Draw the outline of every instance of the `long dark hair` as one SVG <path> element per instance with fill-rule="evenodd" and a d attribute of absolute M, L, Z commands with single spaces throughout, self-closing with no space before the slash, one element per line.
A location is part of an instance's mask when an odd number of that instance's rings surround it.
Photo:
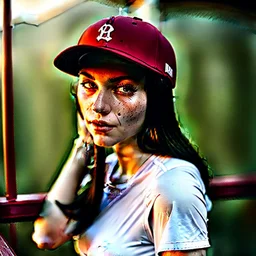
<path fill-rule="evenodd" d="M 146 75 L 145 88 L 147 95 L 147 110 L 144 125 L 137 138 L 139 147 L 145 152 L 151 153 L 159 155 L 169 156 L 185 160 L 190 162 L 196 166 L 200 172 L 203 181 L 207 189 L 208 189 L 210 178 L 212 177 L 212 173 L 205 157 L 202 156 L 197 146 L 183 133 L 174 104 L 173 90 L 169 81 L 150 72 Z"/>

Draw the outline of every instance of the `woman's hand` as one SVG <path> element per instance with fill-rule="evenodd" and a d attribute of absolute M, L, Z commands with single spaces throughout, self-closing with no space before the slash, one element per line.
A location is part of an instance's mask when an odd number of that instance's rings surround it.
<path fill-rule="evenodd" d="M 72 236 L 65 233 L 65 228 L 66 230 L 68 220 L 66 218 L 55 204 L 47 200 L 45 202 L 44 209 L 40 216 L 34 223 L 34 232 L 32 236 L 32 240 L 36 243 L 39 249 L 55 249 L 64 243 L 72 238 Z"/>
<path fill-rule="evenodd" d="M 206 250 L 204 249 L 195 249 L 197 250 L 181 251 L 168 251 L 160 253 L 160 256 L 206 256 Z"/>

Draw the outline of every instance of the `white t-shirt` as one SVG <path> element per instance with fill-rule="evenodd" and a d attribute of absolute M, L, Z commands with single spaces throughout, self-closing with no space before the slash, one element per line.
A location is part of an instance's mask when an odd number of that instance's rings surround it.
<path fill-rule="evenodd" d="M 75 248 L 80 255 L 95 256 L 155 256 L 160 252 L 174 250 L 189 250 L 209 247 L 207 228 L 207 210 L 210 210 L 211 202 L 205 194 L 205 187 L 199 173 L 198 169 L 192 164 L 183 160 L 167 157 L 152 156 L 145 162 L 134 176 L 124 185 L 117 189 L 111 187 L 109 178 L 117 162 L 117 158 L 115 154 L 108 156 L 106 161 L 107 165 L 106 186 L 102 203 L 102 209 L 100 214 L 89 229 L 75 241 Z"/>

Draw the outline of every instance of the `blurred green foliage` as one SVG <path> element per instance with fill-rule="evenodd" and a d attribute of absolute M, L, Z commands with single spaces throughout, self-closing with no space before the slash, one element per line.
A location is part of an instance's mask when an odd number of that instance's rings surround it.
<path fill-rule="evenodd" d="M 256 124 L 256 78 L 255 74 L 256 66 L 256 36 L 250 32 L 222 22 L 190 17 L 178 17 L 161 24 L 162 31 L 172 42 L 176 51 L 178 68 L 177 88 L 175 92 L 176 98 L 176 105 L 181 121 L 192 140 L 198 144 L 202 152 L 208 159 L 216 175 L 224 175 L 255 172 L 256 164 L 256 140 L 255 136 Z M 37 27 L 25 25 L 19 25 L 13 29 L 13 51 L 15 126 L 15 141 L 18 193 L 33 193 L 47 191 L 55 178 L 71 147 L 73 139 L 76 134 L 75 108 L 74 103 L 69 94 L 69 85 L 72 79 L 54 68 L 52 62 L 55 56 L 63 49 L 76 43 L 85 27 L 100 18 L 118 14 L 117 8 L 112 8 L 89 2 L 73 9 Z M 256 212 L 256 205 L 254 200 L 215 201 L 210 217 L 210 234 L 212 247 L 207 254 L 217 256 L 233 256 L 244 255 L 253 256 L 256 252 L 254 237 L 256 226 L 255 220 Z M 17 224 L 17 256 L 28 256 L 75 255 L 71 242 L 57 250 L 51 252 L 38 250 L 31 240 L 31 235 L 33 227 L 31 222 Z M 1 196 L 5 194 L 3 171 L 2 152 L 0 147 L 0 190 Z M 8 225 L 0 224 L 0 232 L 9 237 Z"/>

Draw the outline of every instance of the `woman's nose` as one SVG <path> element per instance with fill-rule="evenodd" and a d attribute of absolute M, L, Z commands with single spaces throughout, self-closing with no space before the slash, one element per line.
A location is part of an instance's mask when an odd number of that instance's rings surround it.
<path fill-rule="evenodd" d="M 99 113 L 104 115 L 108 114 L 111 110 L 110 102 L 111 100 L 109 95 L 105 92 L 99 92 L 97 95 L 92 107 L 93 111 L 96 111 L 94 112 Z"/>

